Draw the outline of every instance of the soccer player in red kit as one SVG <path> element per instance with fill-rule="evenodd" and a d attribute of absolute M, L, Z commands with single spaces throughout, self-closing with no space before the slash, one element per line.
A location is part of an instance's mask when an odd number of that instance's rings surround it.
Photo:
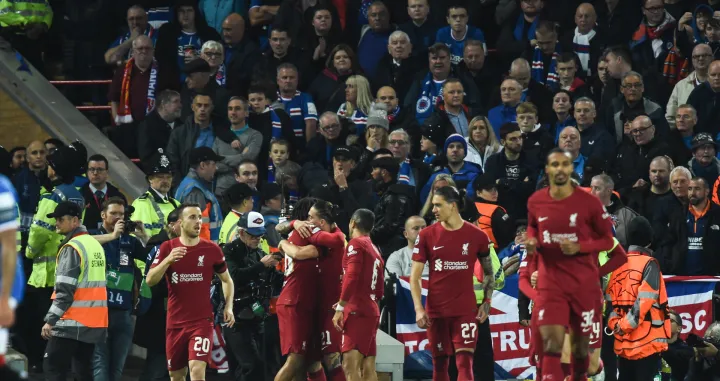
<path fill-rule="evenodd" d="M 462 219 L 460 212 L 464 207 L 465 198 L 453 187 L 447 186 L 436 190 L 432 200 L 433 212 L 438 222 L 420 231 L 413 252 L 410 285 L 416 313 L 416 320 L 419 328 L 427 328 L 427 333 L 433 358 L 433 381 L 449 381 L 449 356 L 455 353 L 459 381 L 473 380 L 473 354 L 477 340 L 477 321 L 482 323 L 488 318 L 495 277 L 492 268 L 490 253 L 491 242 L 486 234 L 478 228 Z M 485 293 L 484 303 L 477 307 L 473 286 L 473 271 L 476 260 L 480 260 L 483 268 L 484 277 L 482 286 Z M 421 278 L 426 261 L 430 266 L 428 292 L 426 301 L 427 309 L 422 305 Z"/>
<path fill-rule="evenodd" d="M 189 365 L 191 381 L 204 381 L 206 365 L 210 360 L 210 354 L 213 331 L 213 313 L 210 297 L 210 288 L 213 275 L 217 274 L 222 282 L 222 288 L 225 299 L 224 322 L 230 326 L 234 324 L 233 306 L 234 288 L 233 282 L 229 275 L 222 250 L 215 244 L 199 237 L 202 223 L 202 213 L 199 205 L 193 204 L 180 205 L 180 237 L 164 242 L 152 264 L 146 278 L 147 283 L 150 287 L 158 283 L 165 277 L 168 287 L 167 323 L 166 334 L 166 352 L 169 373 L 172 381 L 185 381 Z"/>
<path fill-rule="evenodd" d="M 380 312 L 378 304 L 383 295 L 384 271 L 384 262 L 378 250 L 369 237 L 374 224 L 374 213 L 366 209 L 359 209 L 354 212 L 349 223 L 350 239 L 343 260 L 344 273 L 340 297 L 335 309 L 333 323 L 338 332 L 342 332 L 343 367 L 347 381 L 378 381 L 375 369 L 376 345 L 376 336 L 379 325 Z"/>
<path fill-rule="evenodd" d="M 303 237 L 307 238 L 308 243 L 316 247 L 319 253 L 318 260 L 318 271 L 317 287 L 314 291 L 317 297 L 315 316 L 315 339 L 320 340 L 319 347 L 321 353 L 311 353 L 307 355 L 309 364 L 308 371 L 310 380 L 317 381 L 325 380 L 322 368 L 323 363 L 327 370 L 331 381 L 344 381 L 345 377 L 341 367 L 340 350 L 341 334 L 334 328 L 332 320 L 334 313 L 333 305 L 339 300 L 342 275 L 342 261 L 345 248 L 345 236 L 335 223 L 335 206 L 325 201 L 318 200 L 308 212 L 307 221 L 295 220 L 291 222 L 291 227 Z M 283 244 L 284 249 L 292 245 Z M 319 362 L 322 356 L 322 364 Z"/>
<path fill-rule="evenodd" d="M 304 378 L 306 362 L 306 356 L 308 352 L 319 340 L 313 335 L 316 322 L 316 304 L 314 292 L 308 292 L 317 289 L 318 269 L 318 251 L 297 231 L 292 230 L 293 224 L 289 222 L 278 224 L 277 229 L 283 233 L 289 232 L 288 239 L 280 242 L 278 248 L 286 255 L 285 278 L 284 285 L 277 302 L 277 313 L 280 332 L 281 353 L 288 358 L 275 377 L 275 381 L 290 381 Z M 314 198 L 303 198 L 294 206 L 292 220 L 300 220 L 308 218 L 309 210 L 316 201 Z M 310 375 L 311 379 L 322 379 L 324 372 L 320 365 L 319 372 Z"/>
<path fill-rule="evenodd" d="M 550 186 L 533 193 L 528 202 L 528 239 L 526 243 L 528 255 L 533 255 L 538 252 L 538 275 L 537 304 L 537 326 L 543 341 L 542 370 L 544 380 L 562 380 L 564 376 L 560 358 L 567 326 L 573 332 L 572 341 L 574 362 L 571 376 L 573 380 L 587 380 L 589 339 L 594 324 L 601 321 L 601 291 L 598 261 L 598 252 L 613 249 L 612 220 L 597 197 L 574 186 L 570 179 L 574 169 L 570 154 L 556 147 L 548 154 L 545 169 Z M 610 260 L 622 262 L 624 256 L 615 256 Z"/>

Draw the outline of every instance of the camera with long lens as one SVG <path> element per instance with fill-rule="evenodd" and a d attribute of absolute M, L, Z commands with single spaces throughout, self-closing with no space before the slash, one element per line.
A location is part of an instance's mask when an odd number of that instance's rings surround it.
<path fill-rule="evenodd" d="M 244 292 L 234 299 L 233 311 L 237 319 L 242 320 L 265 319 L 268 315 L 270 300 L 272 296 L 272 280 L 259 279 L 248 284 L 244 287 Z"/>
<path fill-rule="evenodd" d="M 130 234 L 134 232 L 136 230 L 137 226 L 136 222 L 131 220 L 131 217 L 135 210 L 134 206 L 129 205 L 125 207 L 124 220 L 123 218 L 124 224 L 124 234 Z"/>

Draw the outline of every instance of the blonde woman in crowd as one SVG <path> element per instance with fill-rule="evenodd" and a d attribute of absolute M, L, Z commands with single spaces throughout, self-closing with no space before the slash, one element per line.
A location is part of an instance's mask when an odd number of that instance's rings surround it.
<path fill-rule="evenodd" d="M 484 170 L 487 159 L 492 155 L 500 151 L 502 148 L 487 117 L 483 116 L 476 116 L 471 121 L 469 125 L 469 136 L 465 137 L 468 144 L 468 151 L 465 160 L 480 165 Z"/>
<path fill-rule="evenodd" d="M 372 102 L 372 97 L 370 85 L 367 79 L 360 75 L 352 75 L 346 80 L 345 95 L 345 102 L 340 107 L 337 112 L 340 117 L 348 119 L 354 123 L 356 127 L 356 132 L 360 137 L 364 134 L 367 124 L 367 120 L 370 110 Z"/>

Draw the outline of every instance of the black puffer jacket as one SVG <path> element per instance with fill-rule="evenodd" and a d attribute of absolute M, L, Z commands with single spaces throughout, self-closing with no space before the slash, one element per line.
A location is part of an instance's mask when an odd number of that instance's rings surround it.
<path fill-rule="evenodd" d="M 387 259 L 391 253 L 407 245 L 407 242 L 403 235 L 405 221 L 417 212 L 416 203 L 416 194 L 414 188 L 408 185 L 396 183 L 388 187 L 384 192 L 375 207 L 374 212 L 376 220 L 375 225 L 371 233 L 371 238 L 373 243 L 378 246 L 384 259 Z"/>

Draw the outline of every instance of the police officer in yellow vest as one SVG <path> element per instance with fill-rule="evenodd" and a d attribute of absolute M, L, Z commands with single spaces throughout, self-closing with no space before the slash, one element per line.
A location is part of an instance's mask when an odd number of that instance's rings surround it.
<path fill-rule="evenodd" d="M 162 231 L 167 221 L 167 216 L 181 204 L 171 197 L 169 193 L 172 183 L 172 178 L 171 163 L 167 157 L 160 148 L 155 155 L 150 161 L 150 165 L 145 169 L 147 181 L 149 182 L 149 187 L 145 194 L 136 199 L 132 204 L 135 210 L 133 214 L 133 220 L 143 221 L 145 230 L 149 237 L 155 236 Z"/>
<path fill-rule="evenodd" d="M 57 256 L 55 291 L 52 296 L 53 302 L 45 318 L 46 324 L 42 327 L 41 336 L 48 341 L 44 357 L 45 378 L 50 381 L 61 380 L 65 381 L 72 369 L 80 381 L 89 381 L 93 379 L 91 365 L 95 344 L 107 339 L 108 316 L 106 286 L 106 269 L 105 254 L 103 248 L 97 240 L 89 235 L 85 227 L 81 225 L 82 209 L 74 202 L 62 202 L 46 217 L 54 219 L 57 231 L 65 236 Z"/>
<path fill-rule="evenodd" d="M 237 230 L 237 223 L 242 215 L 253 210 L 254 205 L 253 201 L 253 197 L 257 193 L 245 183 L 235 183 L 225 191 L 224 198 L 231 210 L 225 217 L 221 228 L 218 243 L 220 245 L 230 242 L 234 239 L 235 234 Z"/>
<path fill-rule="evenodd" d="M 497 204 L 498 194 L 496 183 L 490 176 L 485 174 L 477 176 L 473 182 L 473 188 L 475 192 L 475 204 L 479 217 L 476 223 L 479 228 L 485 232 L 493 243 L 496 251 L 499 251 L 503 249 L 514 240 L 514 222 L 503 208 Z"/>
<path fill-rule="evenodd" d="M 3 37 L 9 41 L 11 45 L 36 67 L 37 69 L 42 70 L 42 59 L 43 43 L 39 38 L 48 31 L 52 24 L 53 12 L 49 4 L 48 0 L 0 0 L 0 31 Z"/>

